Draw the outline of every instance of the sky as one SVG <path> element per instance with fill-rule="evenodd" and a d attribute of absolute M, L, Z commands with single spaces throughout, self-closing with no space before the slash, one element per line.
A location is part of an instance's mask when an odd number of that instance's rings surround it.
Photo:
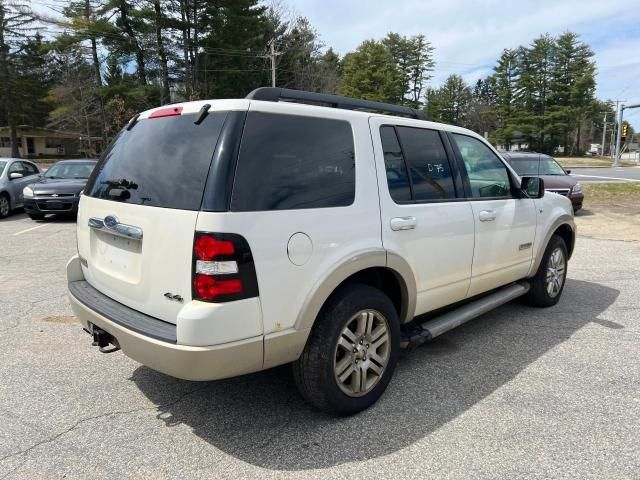
<path fill-rule="evenodd" d="M 292 0 L 288 3 L 300 14 L 307 17 L 319 33 L 323 42 L 343 54 L 355 49 L 363 40 L 373 38 L 379 39 L 391 31 L 407 35 L 424 34 L 434 47 L 436 64 L 431 86 L 439 86 L 449 74 L 458 73 L 470 84 L 492 72 L 492 68 L 503 49 L 527 45 L 540 34 L 558 35 L 566 31 L 576 32 L 594 51 L 598 69 L 596 94 L 600 99 L 626 100 L 625 104 L 640 103 L 640 2 L 636 0 L 522 0 L 518 1 L 498 0 Z M 625 117 L 640 130 L 640 109 L 625 111 Z"/>
<path fill-rule="evenodd" d="M 342 55 L 355 49 L 364 39 L 381 38 L 391 31 L 406 35 L 424 34 L 435 48 L 436 65 L 430 85 L 437 87 L 452 73 L 458 73 L 470 84 L 492 72 L 492 68 L 503 49 L 530 44 L 534 38 L 545 32 L 555 36 L 569 30 L 575 32 L 594 50 L 597 64 L 597 96 L 602 99 L 624 100 L 627 105 L 640 102 L 640 0 L 454 0 L 279 0 L 300 15 L 307 17 L 320 35 L 322 41 Z M 640 131 L 640 109 L 625 111 L 625 117 Z M 33 0 L 32 4 L 39 11 L 46 10 L 46 0 Z"/>

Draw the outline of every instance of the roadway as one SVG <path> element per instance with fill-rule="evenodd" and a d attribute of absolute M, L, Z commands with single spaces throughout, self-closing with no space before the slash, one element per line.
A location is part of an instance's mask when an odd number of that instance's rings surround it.
<path fill-rule="evenodd" d="M 571 175 L 576 177 L 581 183 L 617 183 L 640 182 L 640 167 L 611 167 L 604 168 L 570 167 Z"/>

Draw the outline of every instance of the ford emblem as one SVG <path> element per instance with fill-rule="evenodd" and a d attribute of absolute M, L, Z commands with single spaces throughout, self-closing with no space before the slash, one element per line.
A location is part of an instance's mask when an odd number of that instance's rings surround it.
<path fill-rule="evenodd" d="M 112 228 L 119 224 L 117 217 L 111 215 L 104 217 L 104 223 L 106 227 L 111 228 Z"/>

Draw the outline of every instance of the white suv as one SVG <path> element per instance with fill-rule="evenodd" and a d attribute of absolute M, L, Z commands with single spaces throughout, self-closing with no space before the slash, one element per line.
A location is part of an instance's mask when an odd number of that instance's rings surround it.
<path fill-rule="evenodd" d="M 151 110 L 134 117 L 109 147 L 88 182 L 80 203 L 77 234 L 78 253 L 67 266 L 71 307 L 102 352 L 122 350 L 126 355 L 156 370 L 184 379 L 209 380 L 245 374 L 292 362 L 295 380 L 303 396 L 322 410 L 347 415 L 365 409 L 379 398 L 392 378 L 400 347 L 425 341 L 521 295 L 538 307 L 554 305 L 561 295 L 576 236 L 570 200 L 545 191 L 540 178 L 519 178 L 483 138 L 463 128 L 429 122 L 413 109 L 340 97 L 264 87 L 253 92 L 245 99 L 190 102 Z"/>

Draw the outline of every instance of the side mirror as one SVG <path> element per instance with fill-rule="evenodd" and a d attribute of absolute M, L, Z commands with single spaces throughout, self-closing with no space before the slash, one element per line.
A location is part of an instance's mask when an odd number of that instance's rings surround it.
<path fill-rule="evenodd" d="M 18 179 L 23 178 L 23 174 L 15 172 L 9 174 L 9 180 L 14 180 Z"/>
<path fill-rule="evenodd" d="M 571 170 L 566 170 L 566 172 L 567 174 L 571 174 Z"/>
<path fill-rule="evenodd" d="M 520 190 L 524 198 L 529 198 L 538 199 L 543 197 L 545 192 L 544 187 L 544 182 L 542 178 L 536 177 L 522 177 Z"/>

